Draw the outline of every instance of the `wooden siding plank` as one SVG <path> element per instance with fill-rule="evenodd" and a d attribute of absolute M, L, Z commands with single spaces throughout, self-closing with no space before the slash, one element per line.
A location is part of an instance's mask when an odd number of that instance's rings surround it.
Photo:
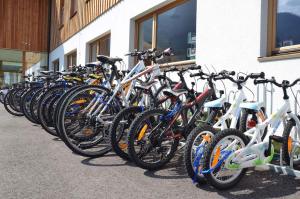
<path fill-rule="evenodd" d="M 48 4 L 49 0 L 25 0 L 27 1 L 19 0 L 0 0 L 0 25 L 1 29 L 0 40 L 0 48 L 9 49 L 26 50 L 38 52 L 42 52 L 47 51 L 47 43 L 48 21 Z M 25 42 L 31 45 L 24 45 Z"/>
<path fill-rule="evenodd" d="M 91 0 L 87 2 L 84 0 L 78 0 L 78 7 L 77 14 L 71 18 L 70 17 L 71 0 L 65 0 L 64 25 L 61 29 L 58 24 L 59 18 L 59 0 L 53 0 L 52 5 L 52 10 L 51 17 L 52 15 L 51 27 L 50 48 L 51 52 L 53 50 L 62 43 L 71 37 L 87 25 L 120 2 L 122 0 Z"/>

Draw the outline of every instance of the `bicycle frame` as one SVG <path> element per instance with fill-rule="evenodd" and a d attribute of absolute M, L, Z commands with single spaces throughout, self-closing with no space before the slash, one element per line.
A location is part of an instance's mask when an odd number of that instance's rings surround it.
<path fill-rule="evenodd" d="M 167 128 L 160 134 L 162 135 L 166 132 L 170 130 L 170 129 L 178 118 L 180 117 L 178 116 L 182 116 L 183 123 L 183 127 L 185 132 L 189 132 L 190 128 L 195 122 L 197 118 L 197 115 L 200 113 L 201 109 L 201 108 L 205 102 L 205 100 L 212 96 L 214 91 L 213 89 L 209 89 L 209 88 L 204 91 L 204 92 L 197 96 L 195 100 L 186 104 L 182 104 L 182 102 L 177 102 L 175 105 L 173 110 L 165 116 L 164 116 L 163 120 L 168 118 L 172 118 Z M 195 112 L 191 117 L 189 120 L 184 116 L 187 114 L 183 114 L 183 112 L 192 107 L 194 106 L 196 106 L 198 107 Z M 181 133 L 184 134 L 184 132 Z"/>
<path fill-rule="evenodd" d="M 245 168 L 262 165 L 269 163 L 272 159 L 274 154 L 274 147 L 272 146 L 270 155 L 266 157 L 265 152 L 268 148 L 271 143 L 269 137 L 275 134 L 282 121 L 284 125 L 288 118 L 295 120 L 298 137 L 300 134 L 300 121 L 296 115 L 291 112 L 290 100 L 286 99 L 284 103 L 280 109 L 276 112 L 272 114 L 270 118 L 269 118 L 261 124 L 259 124 L 255 127 L 252 128 L 244 133 L 248 136 L 252 138 L 245 148 L 243 148 L 232 153 L 225 162 L 225 167 L 230 169 L 234 168 L 239 169 Z M 235 139 L 230 145 L 226 147 L 225 151 L 231 151 L 235 149 L 237 141 Z M 261 140 L 261 134 L 264 130 L 270 123 L 271 129 L 267 133 L 267 134 L 263 140 Z M 232 164 L 229 162 L 236 162 Z"/>
<path fill-rule="evenodd" d="M 123 80 L 117 79 L 117 85 L 111 93 L 108 100 L 103 101 L 103 98 L 105 98 L 105 96 L 97 95 L 95 97 L 85 109 L 85 110 L 89 110 L 88 116 L 97 115 L 97 121 L 102 121 L 101 117 L 107 109 L 112 103 L 118 93 L 121 92 L 121 96 L 123 100 L 125 107 L 129 107 L 129 99 L 132 91 L 136 83 L 137 78 L 150 72 L 152 72 L 156 69 L 159 69 L 159 66 L 157 64 L 144 70 L 145 68 L 144 61 L 140 60 L 137 64 L 126 76 Z M 126 92 L 122 89 L 129 84 L 130 84 L 127 91 Z M 151 78 L 155 78 L 152 75 Z M 99 104 L 100 104 L 102 105 L 98 106 Z M 99 107 L 96 109 L 97 106 Z"/>
<path fill-rule="evenodd" d="M 227 129 L 228 127 L 226 123 L 226 120 L 231 119 L 231 123 L 229 128 L 236 128 L 237 124 L 241 111 L 240 105 L 246 98 L 243 89 L 239 89 L 237 93 L 237 96 L 234 101 L 231 105 L 227 112 L 214 124 L 213 128 L 219 129 L 222 130 Z"/>

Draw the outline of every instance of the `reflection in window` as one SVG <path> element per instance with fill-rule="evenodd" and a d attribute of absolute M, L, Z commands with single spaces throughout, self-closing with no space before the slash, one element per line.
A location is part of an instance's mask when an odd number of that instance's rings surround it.
<path fill-rule="evenodd" d="M 138 49 L 140 50 L 144 50 L 151 49 L 152 47 L 152 36 L 153 22 L 153 18 L 151 18 L 149 19 L 144 21 L 139 24 L 139 40 Z"/>
<path fill-rule="evenodd" d="M 196 0 L 191 0 L 186 3 L 176 7 L 162 14 L 158 15 L 157 36 L 157 48 L 161 50 L 171 47 L 173 48 L 175 56 L 171 57 L 171 61 L 177 61 L 195 59 L 196 43 Z"/>
<path fill-rule="evenodd" d="M 21 81 L 22 76 L 23 72 L 25 74 L 31 74 L 33 73 L 38 74 L 40 70 L 45 70 L 47 67 L 47 57 L 48 57 L 47 53 L 28 52 L 22 51 L 2 49 L 0 49 L 0 87 L 4 85 L 11 85 L 14 83 Z"/>
<path fill-rule="evenodd" d="M 195 59 L 196 49 L 196 7 L 197 0 L 190 0 L 183 3 L 179 3 L 176 7 L 173 7 L 167 10 L 163 9 L 154 12 L 152 16 L 146 20 L 138 23 L 138 46 L 139 50 L 148 49 L 154 47 L 159 50 L 163 50 L 170 47 L 173 49 L 175 55 L 169 58 L 165 58 L 162 62 L 171 62 L 187 60 Z M 154 26 L 156 29 L 152 30 Z"/>
<path fill-rule="evenodd" d="M 277 11 L 277 15 L 276 36 L 276 47 L 282 47 L 300 44 L 300 1 L 298 0 L 278 0 Z"/>

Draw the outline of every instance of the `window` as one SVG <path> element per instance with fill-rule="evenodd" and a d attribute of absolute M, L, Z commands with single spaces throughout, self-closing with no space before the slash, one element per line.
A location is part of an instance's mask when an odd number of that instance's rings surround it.
<path fill-rule="evenodd" d="M 110 41 L 111 37 L 109 33 L 108 35 L 104 36 L 99 39 L 95 41 L 90 44 L 90 54 L 89 61 L 92 62 L 97 61 L 97 55 L 103 55 L 110 56 Z"/>
<path fill-rule="evenodd" d="M 270 12 L 269 19 L 269 55 L 280 54 L 292 53 L 300 50 L 300 0 L 270 0 L 269 3 Z"/>
<path fill-rule="evenodd" d="M 64 24 L 64 0 L 60 0 L 60 9 L 59 9 L 60 11 L 59 22 L 61 28 Z"/>
<path fill-rule="evenodd" d="M 143 50 L 151 48 L 156 48 L 159 50 L 163 50 L 170 47 L 174 50 L 175 55 L 164 61 L 173 62 L 187 60 L 195 60 L 196 44 L 196 0 L 180 1 L 177 0 L 173 3 L 148 15 L 141 19 L 137 21 L 137 37 L 136 46 L 139 50 Z"/>
<path fill-rule="evenodd" d="M 78 7 L 78 0 L 71 0 L 70 14 L 70 18 L 71 18 L 76 15 Z"/>
<path fill-rule="evenodd" d="M 67 55 L 67 66 L 69 70 L 70 68 L 71 70 L 72 66 L 76 66 L 77 64 L 77 51 L 73 52 L 71 54 Z"/>
<path fill-rule="evenodd" d="M 54 63 L 52 63 L 53 65 L 54 72 L 59 71 L 59 59 L 56 60 L 52 62 Z"/>

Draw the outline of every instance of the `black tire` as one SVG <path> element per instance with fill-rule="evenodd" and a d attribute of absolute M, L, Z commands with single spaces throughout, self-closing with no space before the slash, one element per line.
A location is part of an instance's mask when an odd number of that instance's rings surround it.
<path fill-rule="evenodd" d="M 57 137 L 57 133 L 55 127 L 54 129 L 55 123 L 53 119 L 54 112 L 54 108 L 53 106 L 55 102 L 55 101 L 59 100 L 60 95 L 70 86 L 59 85 L 51 88 L 46 91 L 43 95 L 39 101 L 38 108 L 38 117 L 41 125 L 44 130 L 50 134 Z"/>
<path fill-rule="evenodd" d="M 254 111 L 251 111 L 246 109 L 242 109 L 239 123 L 239 130 L 244 133 L 245 132 L 248 130 L 249 130 L 248 125 L 248 121 L 249 115 L 251 115 L 256 114 L 255 117 L 256 117 L 257 113 L 250 113 Z M 261 138 L 263 140 L 265 137 L 267 133 L 268 129 L 268 127 L 266 127 L 263 134 Z M 264 112 L 263 108 L 262 110 L 260 110 L 263 114 Z M 255 121 L 256 123 L 258 122 L 256 118 Z"/>
<path fill-rule="evenodd" d="M 10 100 L 9 100 L 12 93 L 13 95 L 14 91 L 13 89 L 11 90 L 5 95 L 4 100 L 4 106 L 7 112 L 11 114 L 11 115 L 18 116 L 23 116 L 23 113 L 18 112 L 14 110 L 10 104 Z"/>
<path fill-rule="evenodd" d="M 23 94 L 26 90 L 22 88 L 15 88 L 17 89 L 13 89 L 13 91 L 10 95 L 8 99 L 9 100 L 9 104 L 12 109 L 17 112 L 22 113 L 21 108 L 21 99 Z"/>
<path fill-rule="evenodd" d="M 139 134 L 140 127 L 143 123 L 147 117 L 154 115 L 164 115 L 168 113 L 168 111 L 163 109 L 151 109 L 144 112 L 137 117 L 131 124 L 128 136 L 128 153 L 131 160 L 138 166 L 144 169 L 149 170 L 157 170 L 161 168 L 171 160 L 174 156 L 177 149 L 179 143 L 179 139 L 173 139 L 173 142 L 170 148 L 170 150 L 169 154 L 165 156 L 166 157 L 158 162 L 152 163 L 146 162 L 140 159 L 136 150 L 135 149 L 135 142 L 138 132 Z"/>
<path fill-rule="evenodd" d="M 282 148 L 283 160 L 287 163 L 285 164 L 290 165 L 290 160 L 289 145 L 289 137 L 291 136 L 291 132 L 292 130 L 296 125 L 294 121 L 292 120 L 291 120 L 287 122 L 287 124 L 284 129 L 283 134 L 283 139 Z M 293 164 L 295 166 L 296 166 L 300 165 L 300 157 L 299 159 L 295 161 L 294 159 Z M 297 141 L 299 141 L 298 139 Z"/>
<path fill-rule="evenodd" d="M 34 87 L 36 88 L 33 88 L 28 91 L 22 96 L 21 105 L 21 109 L 24 114 L 25 117 L 31 122 L 35 124 L 37 124 L 37 122 L 32 118 L 30 110 L 30 104 L 32 97 L 35 93 L 36 92 L 41 88 L 38 87 Z"/>
<path fill-rule="evenodd" d="M 1 91 L 0 96 L 0 103 L 4 104 L 4 98 L 5 96 Z"/>
<path fill-rule="evenodd" d="M 41 97 L 44 91 L 44 88 L 40 88 L 32 97 L 30 105 L 30 114 L 32 118 L 35 122 L 36 124 L 40 124 L 40 122 L 38 118 L 38 104 Z"/>
<path fill-rule="evenodd" d="M 59 127 L 61 138 L 68 147 L 70 149 L 75 153 L 82 156 L 87 157 L 93 158 L 100 157 L 111 151 L 111 146 L 109 142 L 109 138 L 107 141 L 104 137 L 100 140 L 97 140 L 97 144 L 104 142 L 103 144 L 104 146 L 103 150 L 102 148 L 96 151 L 85 151 L 85 149 L 90 149 L 88 148 L 82 148 L 76 144 L 74 142 L 69 136 L 71 135 L 70 134 L 65 127 L 64 123 L 65 118 L 65 114 L 67 111 L 68 106 L 77 95 L 83 92 L 92 90 L 96 92 L 105 92 L 107 96 L 109 92 L 107 88 L 99 86 L 87 85 L 88 86 L 83 86 L 75 92 L 68 96 L 61 105 L 62 108 L 59 112 L 58 117 Z M 91 144 L 90 148 L 94 147 L 95 150 L 96 146 Z M 102 135 L 103 134 L 107 134 L 106 133 L 101 130 Z M 96 133 L 99 135 L 98 131 L 94 133 Z M 107 131 L 109 130 L 108 128 Z"/>
<path fill-rule="evenodd" d="M 224 138 L 228 136 L 234 136 L 238 137 L 242 141 L 245 146 L 249 143 L 249 141 L 248 137 L 236 129 L 227 129 L 222 131 L 221 131 L 215 135 L 212 141 L 206 148 L 204 155 L 204 168 L 203 166 L 204 171 L 206 171 L 210 169 L 210 164 L 211 156 L 215 148 L 220 141 Z M 231 181 L 227 183 L 221 183 L 215 180 L 212 176 L 212 172 L 206 173 L 204 175 L 208 183 L 216 188 L 220 190 L 225 190 L 230 188 L 237 184 L 242 178 L 245 174 L 247 170 L 247 167 L 246 169 L 242 169 L 240 173 L 236 178 Z"/>
<path fill-rule="evenodd" d="M 128 130 L 134 119 L 137 115 L 143 111 L 143 107 L 137 106 L 133 106 L 131 107 L 125 108 L 120 112 L 116 115 L 110 128 L 109 134 L 112 147 L 113 151 L 119 156 L 125 160 L 130 160 L 129 156 L 127 152 L 127 146 L 125 150 L 120 145 L 120 141 L 127 139 L 128 136 L 126 130 Z M 127 122 L 124 125 L 121 121 L 124 120 Z M 121 132 L 118 132 L 118 128 L 122 128 Z M 127 142 L 124 144 L 127 145 Z"/>
<path fill-rule="evenodd" d="M 194 169 L 192 161 L 194 161 L 193 152 L 193 147 L 195 142 L 199 137 L 202 133 L 206 132 L 210 132 L 211 133 L 211 137 L 217 133 L 217 130 L 211 127 L 212 126 L 204 125 L 206 126 L 201 126 L 194 128 L 191 132 L 188 137 L 185 145 L 184 158 L 185 167 L 188 174 L 191 179 L 200 184 L 202 184 L 206 183 L 206 180 L 204 176 L 202 175 L 195 175 L 195 169 Z M 202 159 L 199 164 L 203 164 L 203 156 Z"/>
<path fill-rule="evenodd" d="M 55 125 L 55 130 L 57 134 L 58 137 L 62 137 L 60 135 L 60 132 L 58 124 L 58 118 L 59 110 L 62 108 L 61 105 L 66 98 L 70 95 L 73 93 L 71 92 L 73 92 L 81 86 L 75 86 L 73 87 L 61 96 L 54 106 L 55 111 L 54 112 L 53 118 Z"/>

